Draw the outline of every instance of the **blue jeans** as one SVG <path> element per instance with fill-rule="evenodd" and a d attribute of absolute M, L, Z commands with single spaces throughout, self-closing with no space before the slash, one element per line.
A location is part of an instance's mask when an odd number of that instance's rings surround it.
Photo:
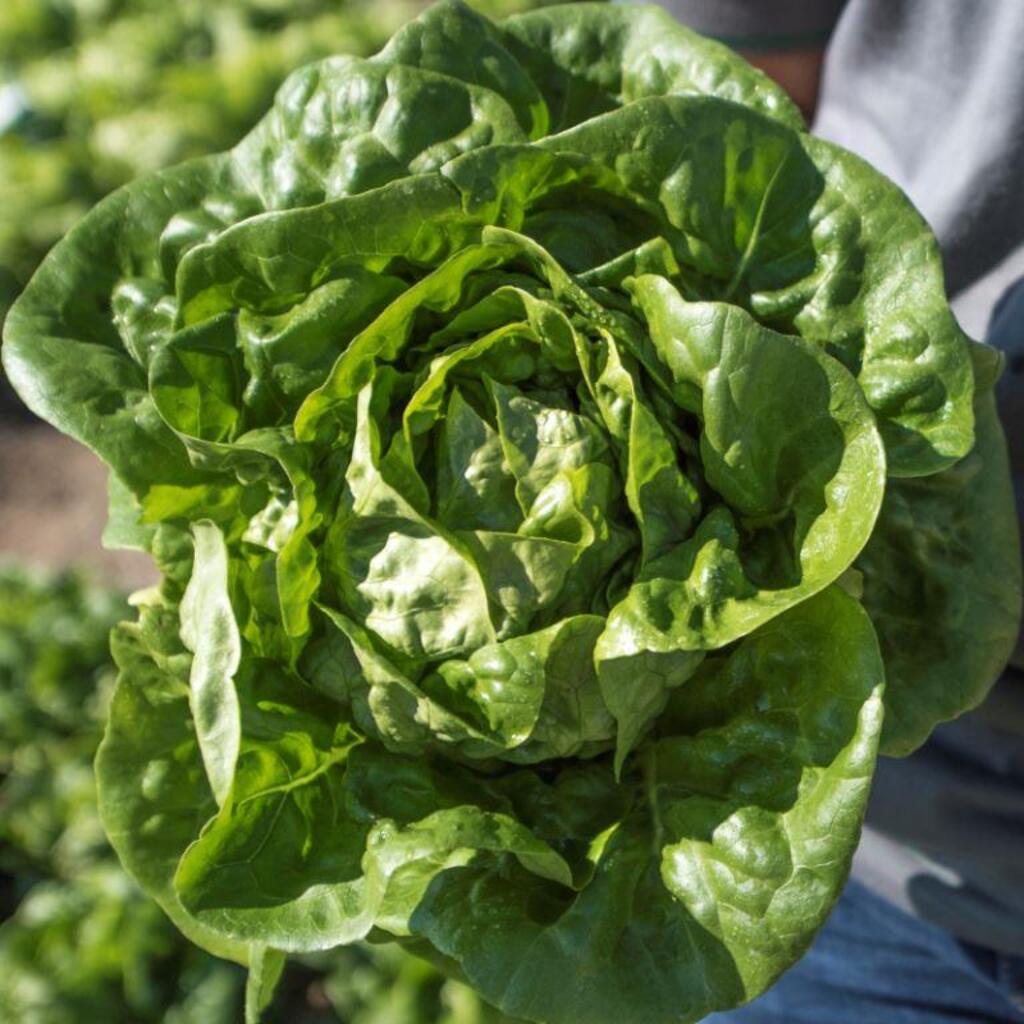
<path fill-rule="evenodd" d="M 808 954 L 770 990 L 747 1006 L 707 1018 L 706 1024 L 953 1024 L 1024 1024 L 1024 958 L 1008 957 L 958 942 L 952 935 L 908 914 L 856 882 L 851 882 Z"/>

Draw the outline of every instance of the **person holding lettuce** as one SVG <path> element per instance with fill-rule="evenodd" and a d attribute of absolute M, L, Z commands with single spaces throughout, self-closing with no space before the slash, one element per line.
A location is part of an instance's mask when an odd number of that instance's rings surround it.
<path fill-rule="evenodd" d="M 1019 507 L 1024 479 L 1024 207 L 1019 198 L 1019 173 L 1024 160 L 1024 7 L 1016 0 L 944 0 L 784 0 L 768 5 L 752 0 L 666 0 L 661 4 L 690 27 L 730 44 L 786 87 L 813 125 L 814 132 L 863 156 L 901 186 L 931 224 L 941 245 L 952 306 L 967 332 L 1003 350 L 1007 362 L 997 391 L 1008 439 Z M 746 1007 L 712 1018 L 725 1024 L 892 1024 L 931 1024 L 942 1021 L 1024 1022 L 1024 660 L 1019 643 L 1015 661 L 980 708 L 942 727 L 910 759 L 880 759 L 864 832 L 845 895 L 806 958 L 763 996 Z M 907 644 L 927 642 L 927 636 L 908 630 Z"/>

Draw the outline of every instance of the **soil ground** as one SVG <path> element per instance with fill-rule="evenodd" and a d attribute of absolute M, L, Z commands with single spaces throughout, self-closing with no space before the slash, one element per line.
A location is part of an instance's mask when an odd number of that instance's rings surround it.
<path fill-rule="evenodd" d="M 13 558 L 57 569 L 78 565 L 97 580 L 134 590 L 154 583 L 158 577 L 149 558 L 142 553 L 104 550 L 100 540 L 106 517 L 106 469 L 94 454 L 41 422 L 0 421 L 0 559 Z"/>

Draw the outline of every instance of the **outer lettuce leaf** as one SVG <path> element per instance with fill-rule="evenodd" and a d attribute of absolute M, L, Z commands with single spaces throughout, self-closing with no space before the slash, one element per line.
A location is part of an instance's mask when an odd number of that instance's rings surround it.
<path fill-rule="evenodd" d="M 331 726 L 329 716 L 300 680 L 286 676 L 267 662 L 249 661 L 239 687 L 244 714 L 241 751 L 228 800 L 181 856 L 173 883 L 187 909 L 204 925 L 244 941 L 259 942 L 285 950 L 320 949 L 362 938 L 368 933 L 377 897 L 359 867 L 368 830 L 346 808 L 343 765 L 355 740 L 344 725 Z"/>
<path fill-rule="evenodd" d="M 5 323 L 4 370 L 30 409 L 95 450 L 142 501 L 154 484 L 206 490 L 218 487 L 216 481 L 191 469 L 183 449 L 157 414 L 147 390 L 145 370 L 133 356 L 134 324 L 120 311 L 127 292 L 137 297 L 140 308 L 171 289 L 163 274 L 160 241 L 178 211 L 211 199 L 224 186 L 226 161 L 219 157 L 197 161 L 148 177 L 111 195 L 65 237 L 41 267 Z M 58 369 L 69 358 L 75 372 Z M 68 297 L 55 307 L 52 299 L 61 293 Z M 61 380 L 56 390 L 42 382 Z"/>
<path fill-rule="evenodd" d="M 191 726 L 187 682 L 188 653 L 177 644 L 172 617 L 160 606 L 144 607 L 140 624 L 121 624 L 112 635 L 112 649 L 121 674 L 112 700 L 106 735 L 97 753 L 96 768 L 99 785 L 99 809 L 104 828 L 124 867 L 191 941 L 216 955 L 247 963 L 248 945 L 202 925 L 183 906 L 171 882 L 176 866 L 199 821 L 210 815 L 216 806 L 206 779 L 199 751 Z"/>
<path fill-rule="evenodd" d="M 863 576 L 863 602 L 875 625 L 886 663 L 887 683 L 883 752 L 905 756 L 925 741 L 934 725 L 979 704 L 1004 668 L 1017 642 L 1021 610 L 1021 583 L 1018 523 L 1010 478 L 1005 440 L 996 413 L 992 387 L 998 369 L 996 353 L 979 345 L 973 348 L 980 387 L 974 399 L 978 438 L 971 453 L 953 467 L 930 477 L 894 482 L 888 487 L 876 530 L 855 564 Z"/>
<path fill-rule="evenodd" d="M 786 93 L 755 68 L 737 63 L 734 52 L 683 27 L 658 6 L 636 6 L 626 9 L 591 3 L 577 5 L 571 14 L 563 7 L 531 11 L 507 19 L 503 25 L 507 45 L 543 94 L 553 131 L 570 127 L 619 105 L 647 97 L 677 94 L 707 94 L 748 106 L 799 131 L 804 127 L 802 117 Z"/>

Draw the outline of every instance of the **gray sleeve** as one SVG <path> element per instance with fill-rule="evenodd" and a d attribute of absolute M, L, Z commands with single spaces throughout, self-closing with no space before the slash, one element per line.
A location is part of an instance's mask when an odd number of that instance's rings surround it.
<path fill-rule="evenodd" d="M 683 23 L 699 32 L 737 47 L 764 50 L 777 50 L 825 45 L 847 0 L 657 0 L 658 5 L 666 9 Z"/>

